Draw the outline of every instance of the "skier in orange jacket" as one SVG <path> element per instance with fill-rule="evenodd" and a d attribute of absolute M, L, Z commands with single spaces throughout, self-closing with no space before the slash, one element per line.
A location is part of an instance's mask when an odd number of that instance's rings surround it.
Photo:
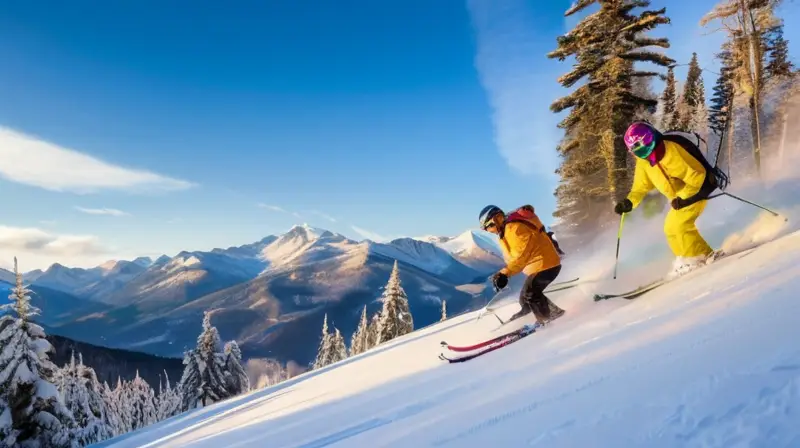
<path fill-rule="evenodd" d="M 538 322 L 543 324 L 562 316 L 565 311 L 552 303 L 542 292 L 559 275 L 561 268 L 560 251 L 530 205 L 523 206 L 506 216 L 500 208 L 491 204 L 482 210 L 479 216 L 479 222 L 482 229 L 498 235 L 502 251 L 507 265 L 493 276 L 493 282 L 496 292 L 506 287 L 509 277 L 522 273 L 526 274 L 527 278 L 520 293 L 519 300 L 521 310 L 512 316 L 510 321 L 533 312 Z"/>

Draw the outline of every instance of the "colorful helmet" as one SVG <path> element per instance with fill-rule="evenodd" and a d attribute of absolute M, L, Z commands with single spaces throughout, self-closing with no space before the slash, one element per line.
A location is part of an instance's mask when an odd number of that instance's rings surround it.
<path fill-rule="evenodd" d="M 504 213 L 499 207 L 493 205 L 489 205 L 484 207 L 479 216 L 479 224 L 482 230 L 486 230 L 493 222 L 492 220 L 496 215 Z"/>
<path fill-rule="evenodd" d="M 638 121 L 632 123 L 625 132 L 624 139 L 625 144 L 629 151 L 637 157 L 644 159 L 650 156 L 658 143 L 660 133 L 650 124 L 642 121 Z"/>

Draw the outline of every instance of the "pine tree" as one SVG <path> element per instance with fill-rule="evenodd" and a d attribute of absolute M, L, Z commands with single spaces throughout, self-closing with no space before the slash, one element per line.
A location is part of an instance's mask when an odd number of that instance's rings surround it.
<path fill-rule="evenodd" d="M 70 410 L 76 422 L 76 426 L 73 431 L 76 439 L 82 446 L 99 442 L 114 436 L 114 431 L 107 416 L 107 407 L 101 386 L 93 369 L 84 365 L 81 357 L 77 364 L 73 352 L 69 363 L 61 369 L 63 375 L 59 385 L 59 391 L 66 407 Z"/>
<path fill-rule="evenodd" d="M 179 397 L 177 390 L 171 387 L 168 375 L 166 371 L 164 371 L 165 377 L 165 386 L 160 390 L 158 401 L 157 418 L 158 422 L 167 419 L 175 415 L 179 412 L 181 405 L 180 395 Z"/>
<path fill-rule="evenodd" d="M 379 344 L 380 322 L 380 312 L 376 312 L 370 320 L 367 331 L 367 343 L 366 350 L 367 350 L 376 346 Z"/>
<path fill-rule="evenodd" d="M 53 346 L 47 341 L 44 329 L 30 321 L 32 317 L 42 312 L 30 303 L 29 289 L 25 286 L 15 258 L 14 267 L 16 282 L 9 297 L 13 303 L 0 306 L 0 311 L 10 311 L 17 316 L 7 314 L 0 317 L 0 398 L 10 410 L 2 413 L 4 419 L 11 417 L 10 428 L 0 442 L 0 446 L 29 447 L 72 447 L 77 445 L 74 435 L 75 421 L 69 410 L 65 406 L 54 383 L 56 367 L 50 360 L 48 354 L 53 352 Z M 4 422 L 0 427 L 9 427 L 8 422 Z"/>
<path fill-rule="evenodd" d="M 640 109 L 656 108 L 657 101 L 637 95 L 634 91 L 634 78 L 659 77 L 659 73 L 636 70 L 634 62 L 650 62 L 666 67 L 676 62 L 667 56 L 645 49 L 652 46 L 668 48 L 670 43 L 665 38 L 649 38 L 644 33 L 670 21 L 664 14 L 666 9 L 644 11 L 638 14 L 631 13 L 635 8 L 650 6 L 648 0 L 578 0 L 564 15 L 571 16 L 594 4 L 599 4 L 600 9 L 580 21 L 573 30 L 558 38 L 558 48 L 546 56 L 564 61 L 571 56 L 575 57 L 573 70 L 557 79 L 562 86 L 569 88 L 583 80 L 587 81 L 567 96 L 554 102 L 549 108 L 556 113 L 569 109 L 569 113 L 559 125 L 570 138 L 562 144 L 561 153 L 566 157 L 561 166 L 578 163 L 584 171 L 589 167 L 583 161 L 583 154 L 574 152 L 575 146 L 587 146 L 596 148 L 604 158 L 606 197 L 612 200 L 623 199 L 630 185 L 630 170 L 628 166 L 628 153 L 621 136 Z M 560 172 L 563 182 L 574 183 L 577 190 L 586 177 L 592 177 L 595 173 L 576 173 L 564 168 Z"/>
<path fill-rule="evenodd" d="M 331 339 L 331 355 L 329 361 L 329 365 L 343 360 L 347 358 L 348 356 L 346 345 L 344 339 L 339 330 L 339 329 L 334 327 L 334 333 Z"/>
<path fill-rule="evenodd" d="M 661 98 L 662 109 L 661 124 L 661 129 L 677 129 L 679 125 L 679 114 L 677 104 L 676 82 L 673 67 L 669 67 L 665 85 L 665 88 Z"/>
<path fill-rule="evenodd" d="M 116 434 L 123 434 L 132 431 L 132 411 L 126 392 L 125 382 L 119 377 L 116 386 L 113 390 L 109 389 L 107 392 L 108 401 L 115 410 L 116 418 L 118 424 Z"/>
<path fill-rule="evenodd" d="M 327 314 L 325 314 L 323 322 L 322 333 L 318 349 L 317 355 L 312 365 L 312 371 L 323 367 L 329 364 L 330 362 L 332 347 L 332 337 L 328 329 L 327 318 Z"/>
<path fill-rule="evenodd" d="M 249 379 L 242 365 L 242 356 L 241 351 L 236 341 L 230 341 L 224 346 L 226 382 L 228 389 L 229 396 L 234 396 L 250 391 L 250 386 Z"/>
<path fill-rule="evenodd" d="M 402 287 L 399 275 L 399 268 L 396 260 L 381 299 L 383 304 L 378 325 L 378 344 L 388 341 L 413 331 L 413 318 L 409 309 L 408 298 Z"/>
<path fill-rule="evenodd" d="M 364 352 L 369 348 L 368 322 L 367 313 L 367 308 L 366 304 L 363 308 L 359 324 L 351 339 L 350 350 L 351 357 Z"/>
<path fill-rule="evenodd" d="M 736 69 L 734 65 L 735 61 L 732 57 L 730 49 L 730 43 L 724 44 L 721 52 L 715 56 L 721 61 L 720 72 L 713 90 L 713 94 L 711 100 L 711 107 L 708 118 L 709 126 L 717 135 L 721 135 L 726 126 L 728 114 L 730 108 L 732 104 L 734 92 L 733 77 L 733 73 Z"/>
<path fill-rule="evenodd" d="M 732 56 L 736 61 L 733 79 L 735 88 L 734 95 L 746 95 L 749 105 L 751 118 L 751 135 L 754 161 L 756 172 L 760 173 L 761 159 L 761 115 L 764 78 L 764 62 L 765 36 L 768 31 L 779 23 L 774 14 L 774 8 L 781 2 L 769 0 L 721 0 L 699 23 L 704 26 L 714 21 L 722 22 L 722 28 L 728 31 Z"/>
<path fill-rule="evenodd" d="M 447 319 L 446 302 L 445 300 L 442 300 L 442 309 L 440 321 L 442 322 L 446 320 Z"/>
<path fill-rule="evenodd" d="M 203 322 L 203 331 L 198 337 L 196 349 L 186 352 L 184 358 L 184 372 L 181 381 L 181 399 L 183 411 L 208 405 L 230 397 L 226 385 L 226 377 L 224 369 L 225 356 L 221 349 L 221 343 L 218 331 L 210 322 L 211 313 L 205 311 Z"/>
<path fill-rule="evenodd" d="M 795 67 L 789 58 L 788 41 L 783 38 L 783 24 L 771 28 L 766 34 L 766 51 L 768 60 L 764 69 L 765 77 L 769 79 L 778 78 L 787 78 L 792 77 L 795 73 Z"/>
<path fill-rule="evenodd" d="M 147 382 L 140 377 L 137 369 L 135 378 L 131 381 L 125 383 L 124 388 L 127 404 L 131 412 L 131 429 L 136 430 L 147 426 L 156 422 L 156 406 L 154 392 Z"/>
<path fill-rule="evenodd" d="M 8 405 L 2 397 L 0 397 L 0 447 L 4 446 L 5 442 L 8 438 L 12 430 L 12 421 L 11 410 Z"/>
<path fill-rule="evenodd" d="M 686 81 L 681 99 L 679 127 L 676 129 L 687 132 L 699 132 L 704 131 L 705 117 L 701 116 L 705 113 L 705 106 L 704 89 L 701 69 L 697 58 L 697 54 L 693 53 L 690 63 Z M 697 126 L 702 123 L 701 129 L 694 128 L 693 126 Z"/>

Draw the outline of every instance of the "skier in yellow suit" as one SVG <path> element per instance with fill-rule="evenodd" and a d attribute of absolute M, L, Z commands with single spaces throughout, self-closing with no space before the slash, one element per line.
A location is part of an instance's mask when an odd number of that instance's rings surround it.
<path fill-rule="evenodd" d="M 668 198 L 671 206 L 664 224 L 664 231 L 668 244 L 676 259 L 669 277 L 680 275 L 716 259 L 717 255 L 698 231 L 695 223 L 706 207 L 708 197 L 716 186 L 712 174 L 708 173 L 703 164 L 681 145 L 673 141 L 665 140 L 663 135 L 650 124 L 643 122 L 633 122 L 624 135 L 625 146 L 637 157 L 632 188 L 627 198 L 616 205 L 615 212 L 619 214 L 628 213 L 638 206 L 647 194 L 655 189 Z"/>

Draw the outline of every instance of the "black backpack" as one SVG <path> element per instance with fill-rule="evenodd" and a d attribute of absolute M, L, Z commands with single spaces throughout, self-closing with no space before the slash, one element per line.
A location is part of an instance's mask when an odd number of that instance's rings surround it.
<path fill-rule="evenodd" d="M 664 140 L 678 144 L 700 163 L 706 171 L 706 176 L 703 185 L 697 195 L 697 200 L 708 198 L 714 190 L 718 188 L 723 192 L 729 183 L 729 178 L 722 170 L 717 167 L 712 167 L 706 158 L 702 153 L 699 147 L 701 140 L 708 149 L 708 144 L 695 132 L 690 133 L 676 130 L 670 130 L 661 134 Z M 697 137 L 697 143 L 692 142 L 687 136 L 693 134 Z"/>

